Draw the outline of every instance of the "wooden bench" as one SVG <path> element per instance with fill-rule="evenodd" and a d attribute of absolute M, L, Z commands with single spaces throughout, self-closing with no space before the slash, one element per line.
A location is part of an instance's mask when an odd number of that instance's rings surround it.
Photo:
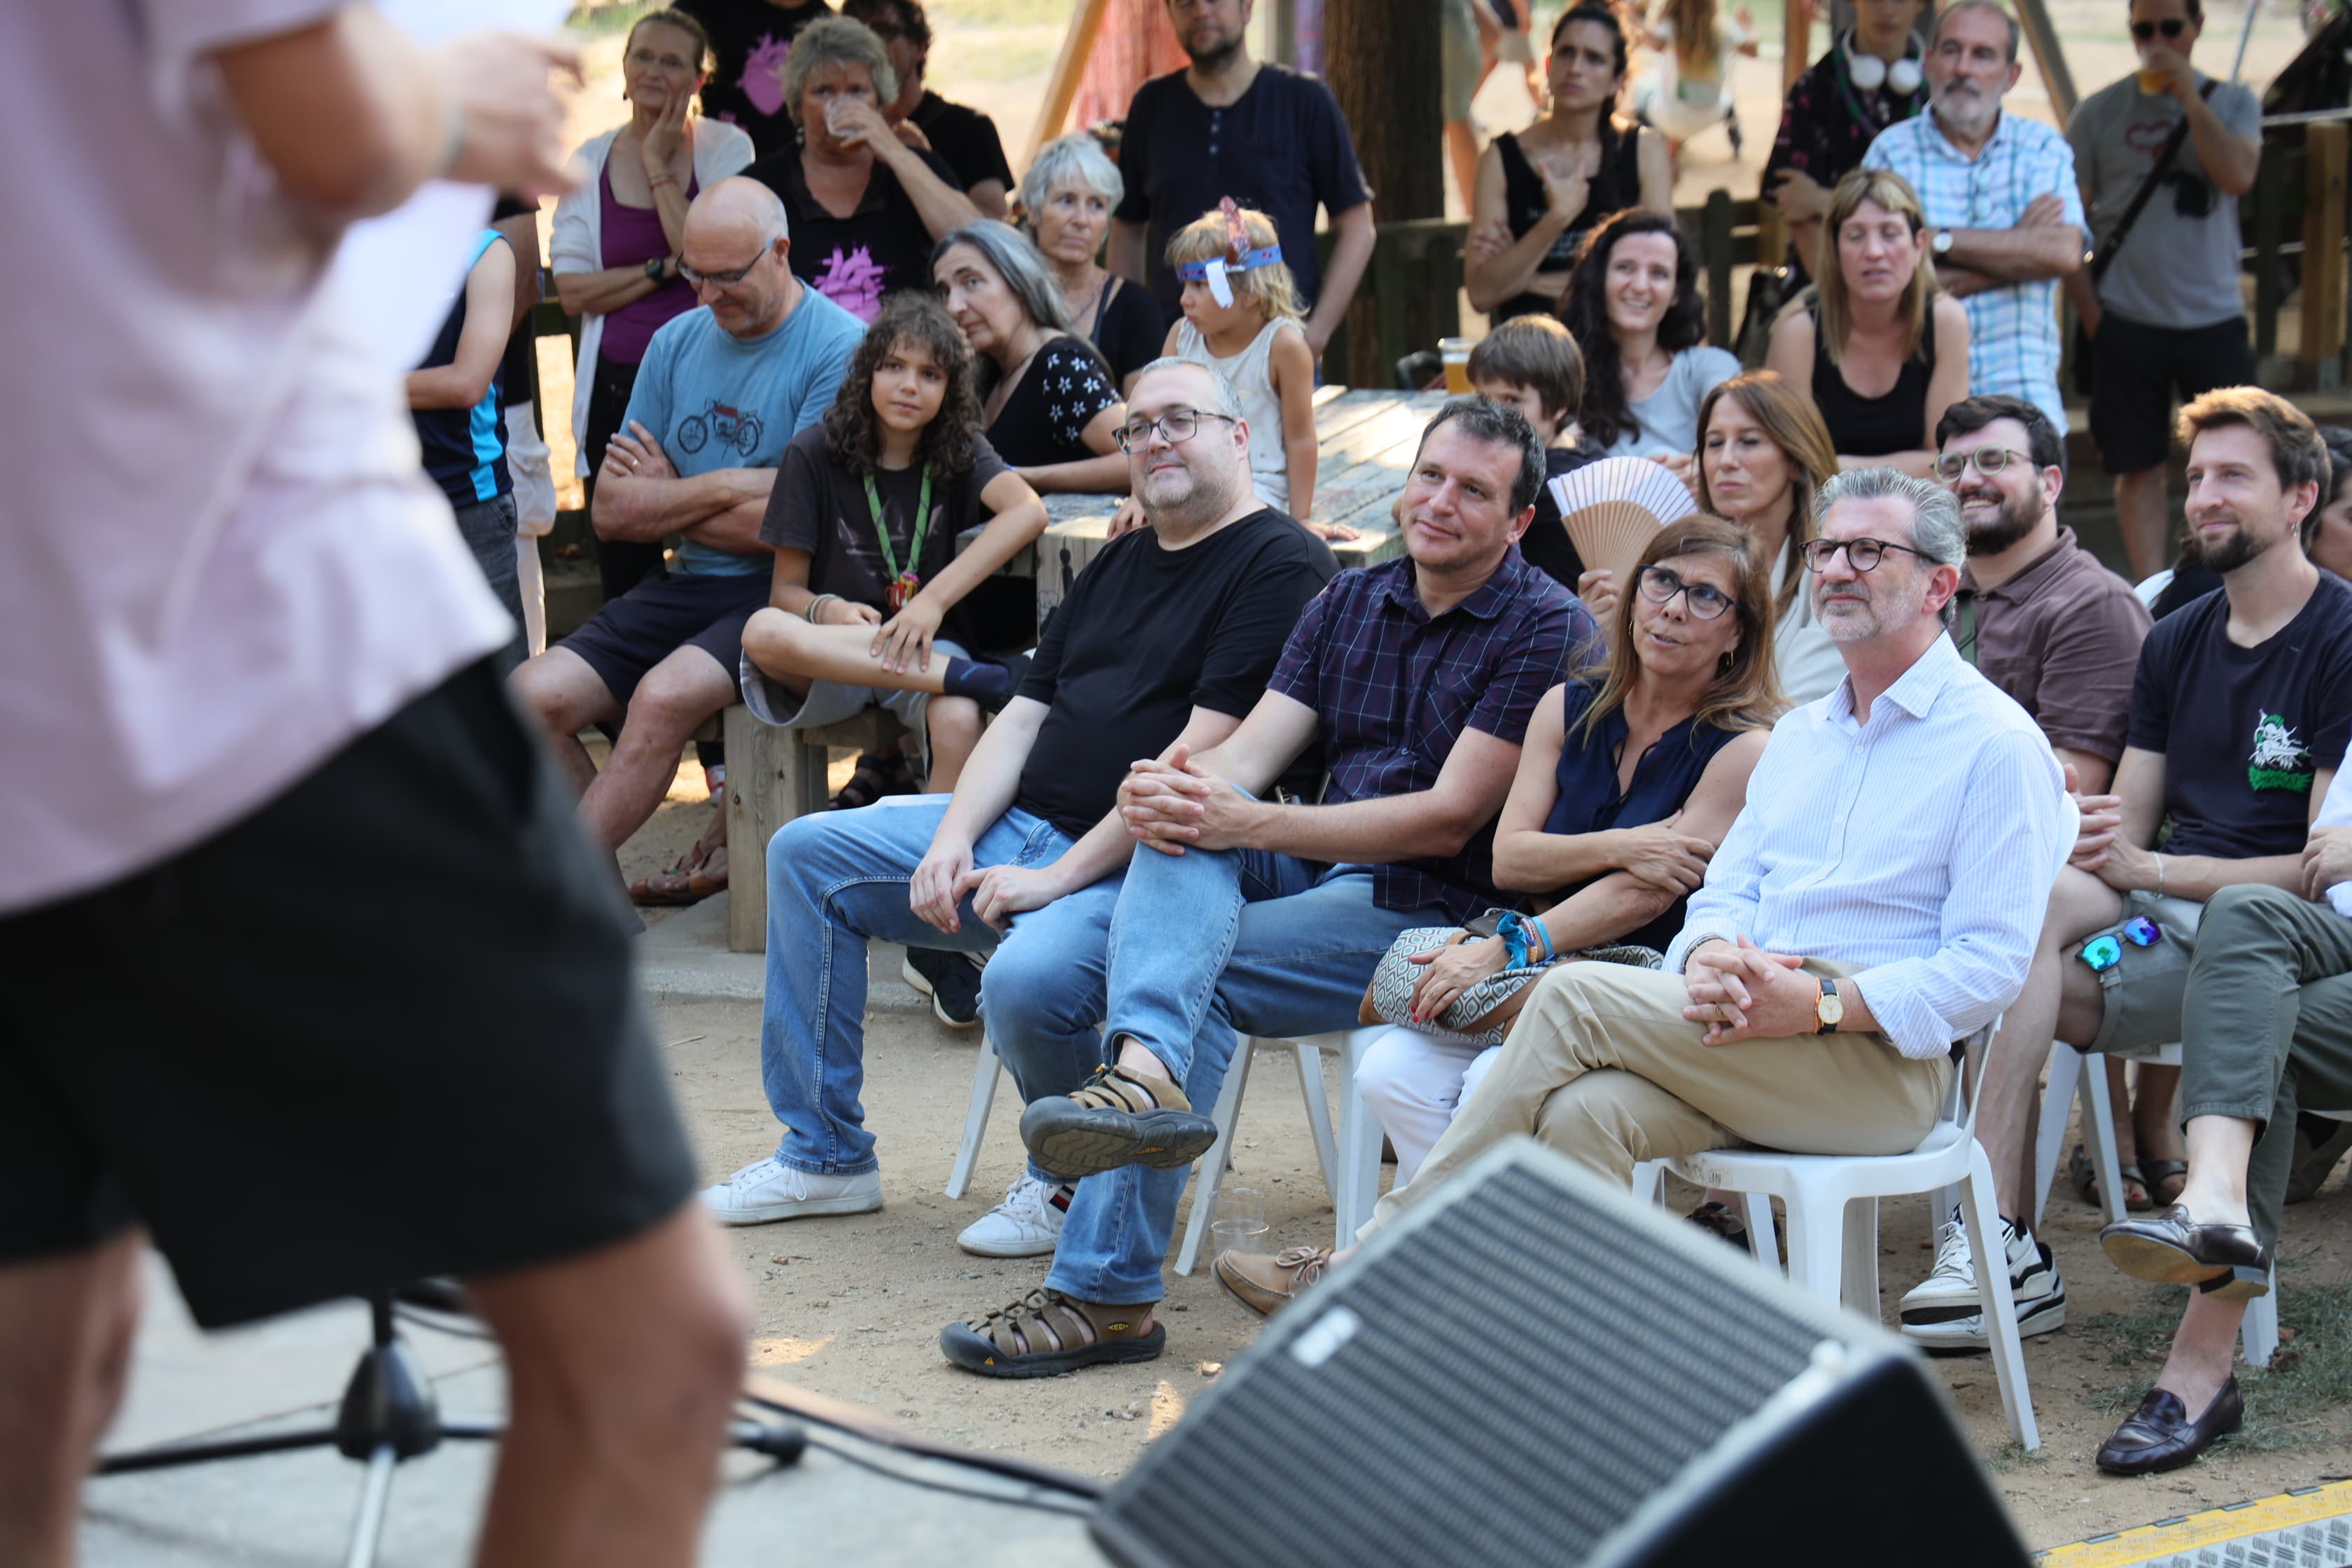
<path fill-rule="evenodd" d="M 829 749 L 838 747 L 867 752 L 895 745 L 906 730 L 892 714 L 872 708 L 835 725 L 784 730 L 761 721 L 743 705 L 727 707 L 720 718 L 728 764 L 729 947 L 732 952 L 754 953 L 765 952 L 767 909 L 764 860 L 768 841 L 787 821 L 828 808 Z"/>

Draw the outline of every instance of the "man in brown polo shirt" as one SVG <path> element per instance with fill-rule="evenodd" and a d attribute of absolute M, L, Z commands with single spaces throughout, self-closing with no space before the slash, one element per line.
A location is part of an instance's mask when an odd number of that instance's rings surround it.
<path fill-rule="evenodd" d="M 2033 718 L 2065 770 L 2091 840 L 2112 830 L 2120 804 L 2107 790 L 2124 749 L 2137 662 L 2152 620 L 2125 580 L 2103 565 L 2057 521 L 2056 504 L 2063 485 L 2062 437 L 2039 407 L 2016 397 L 1982 395 L 1952 405 L 1937 426 L 1937 476 L 1959 500 L 1968 533 L 1968 562 L 1956 599 L 1951 632 L 1962 655 Z M 2003 1209 L 2018 1228 L 2010 1247 L 2021 1333 L 2048 1332 L 2064 1321 L 2064 1293 L 2054 1263 L 2025 1229 L 2031 1198 Z M 1902 1331 L 1916 1342 L 1937 1349 L 1983 1348 L 1987 1342 L 1980 1316 L 1951 1306 L 1940 1274 L 1905 1297 Z M 2017 1172 L 2023 1181 L 2009 1190 L 2031 1194 L 2035 1097 L 2028 1093 L 2021 1107 L 1980 1110 L 1977 1131 L 1997 1173 Z M 2178 1133 L 2167 1122 L 2175 1069 L 2143 1068 L 2141 1094 L 2153 1125 L 2143 1130 L 2142 1147 L 2177 1152 Z"/>

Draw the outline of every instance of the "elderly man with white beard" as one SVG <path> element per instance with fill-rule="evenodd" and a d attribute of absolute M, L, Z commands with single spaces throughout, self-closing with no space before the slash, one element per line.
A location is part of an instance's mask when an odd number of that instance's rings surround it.
<path fill-rule="evenodd" d="M 2021 79 L 2018 23 L 1991 0 L 1960 0 L 1939 16 L 1925 66 L 1931 111 L 1888 127 L 1864 153 L 1864 167 L 1891 169 L 1919 194 L 1940 280 L 1965 305 L 1969 325 L 1969 391 L 2018 396 L 2042 408 L 2063 435 L 2066 427 L 2057 374 L 2062 354 L 2054 311 L 2059 280 L 2081 267 L 2085 224 L 2071 147 L 2057 130 L 2001 110 L 2001 99 Z"/>

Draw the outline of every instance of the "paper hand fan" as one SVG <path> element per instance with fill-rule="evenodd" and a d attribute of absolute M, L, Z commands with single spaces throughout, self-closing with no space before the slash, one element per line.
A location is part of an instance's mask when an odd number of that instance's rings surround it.
<path fill-rule="evenodd" d="M 1570 541 L 1587 567 L 1612 570 L 1620 593 L 1625 590 L 1643 552 L 1661 528 L 1697 510 L 1685 484 L 1667 468 L 1646 458 L 1622 457 L 1601 459 L 1549 482 Z"/>

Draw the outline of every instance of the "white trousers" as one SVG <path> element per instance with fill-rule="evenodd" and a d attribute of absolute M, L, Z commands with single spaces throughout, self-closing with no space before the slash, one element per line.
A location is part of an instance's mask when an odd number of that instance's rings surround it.
<path fill-rule="evenodd" d="M 1368 1106 L 1388 1137 L 1397 1156 L 1396 1185 L 1406 1185 L 1450 1123 L 1460 1103 L 1470 1095 L 1491 1066 L 1499 1047 L 1460 1045 L 1402 1026 L 1392 1027 L 1370 1045 L 1359 1063 L 1356 1083 Z"/>

